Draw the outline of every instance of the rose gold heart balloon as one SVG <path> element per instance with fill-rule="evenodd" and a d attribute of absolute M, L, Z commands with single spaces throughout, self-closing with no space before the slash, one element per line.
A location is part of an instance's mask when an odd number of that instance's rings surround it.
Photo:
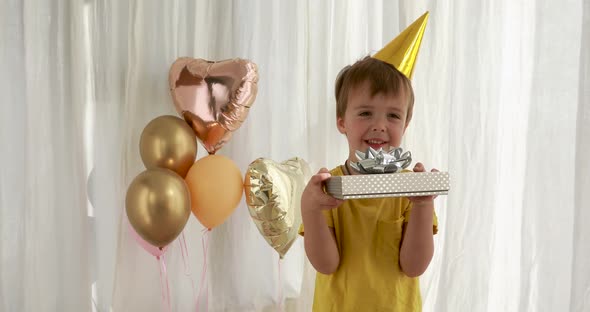
<path fill-rule="evenodd" d="M 256 98 L 258 76 L 256 64 L 247 60 L 236 59 L 214 62 L 200 59 L 184 58 L 179 58 L 172 65 L 169 74 L 169 82 L 173 101 L 177 111 L 187 122 L 191 126 L 199 140 L 210 154 L 214 154 L 218 150 L 231 138 L 231 133 L 240 127 L 246 118 L 250 108 Z"/>

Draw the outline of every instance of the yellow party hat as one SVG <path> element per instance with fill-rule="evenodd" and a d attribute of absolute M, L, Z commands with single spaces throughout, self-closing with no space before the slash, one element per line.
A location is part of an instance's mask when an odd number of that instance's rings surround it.
<path fill-rule="evenodd" d="M 372 57 L 392 65 L 407 77 L 410 79 L 412 78 L 415 62 L 417 57 L 429 15 L 428 11 L 419 18 Z"/>

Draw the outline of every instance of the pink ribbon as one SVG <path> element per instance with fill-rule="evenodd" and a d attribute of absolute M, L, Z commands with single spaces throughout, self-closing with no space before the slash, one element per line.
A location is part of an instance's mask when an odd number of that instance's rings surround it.
<path fill-rule="evenodd" d="M 165 307 L 165 311 L 171 312 L 170 293 L 170 291 L 168 278 L 165 260 L 163 255 L 160 256 L 156 257 L 160 265 L 160 278 L 162 293 L 162 302 Z M 165 279 L 165 284 L 164 282 Z"/>
<path fill-rule="evenodd" d="M 198 312 L 198 300 L 195 293 L 195 284 L 188 266 L 188 251 L 187 249 L 185 237 L 183 232 L 180 237 L 179 242 L 180 244 L 182 257 L 185 269 L 185 274 L 189 279 L 191 283 L 192 291 L 195 303 L 196 309 Z"/>
<path fill-rule="evenodd" d="M 204 291 L 205 297 L 205 311 L 208 311 L 208 284 L 206 284 L 207 268 L 207 253 L 209 245 L 209 235 L 210 229 L 203 229 L 202 234 L 202 239 L 201 237 L 203 252 L 203 265 L 199 290 L 199 294 L 197 298 L 197 311 L 199 311 L 199 303 L 204 286 L 206 291 Z"/>
<path fill-rule="evenodd" d="M 282 260 L 279 256 L 278 265 L 278 310 L 280 311 L 284 311 L 283 302 L 283 291 L 281 273 L 281 264 Z"/>

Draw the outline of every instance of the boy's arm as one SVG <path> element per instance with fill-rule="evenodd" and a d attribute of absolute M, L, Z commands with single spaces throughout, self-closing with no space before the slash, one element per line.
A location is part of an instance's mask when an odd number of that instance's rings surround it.
<path fill-rule="evenodd" d="M 302 214 L 305 230 L 304 245 L 307 256 L 314 268 L 319 272 L 325 274 L 331 274 L 335 272 L 339 264 L 339 253 L 335 239 L 334 229 L 327 226 L 323 213 L 320 210 L 319 214 L 315 212 Z"/>
<path fill-rule="evenodd" d="M 434 252 L 433 231 L 434 199 L 437 196 L 423 196 L 409 198 L 413 205 L 410 219 L 404 231 L 400 252 L 400 265 L 403 272 L 410 277 L 416 277 L 422 275 L 425 271 L 430 263 Z M 414 172 L 424 172 L 424 166 L 418 162 L 414 168 Z M 438 171 L 435 168 L 431 171 Z"/>
<path fill-rule="evenodd" d="M 422 275 L 427 268 L 432 258 L 434 250 L 433 235 L 433 215 L 434 205 L 432 200 L 429 202 L 414 202 L 410 219 L 404 231 L 403 239 L 400 252 L 400 265 L 403 272 L 410 277 L 416 277 Z"/>
<path fill-rule="evenodd" d="M 332 274 L 338 267 L 340 258 L 335 238 L 334 229 L 328 226 L 322 211 L 337 208 L 343 202 L 324 193 L 322 189 L 322 182 L 331 176 L 326 168 L 322 168 L 318 173 L 311 178 L 302 195 L 301 204 L 302 219 L 304 226 L 304 245 L 307 256 L 314 268 L 319 272 L 325 274 Z"/>

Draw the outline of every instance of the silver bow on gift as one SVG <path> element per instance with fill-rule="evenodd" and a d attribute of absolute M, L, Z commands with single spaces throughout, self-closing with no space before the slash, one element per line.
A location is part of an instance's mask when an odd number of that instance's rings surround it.
<path fill-rule="evenodd" d="M 350 163 L 351 166 L 360 173 L 367 174 L 396 173 L 408 167 L 411 163 L 411 155 L 410 151 L 403 152 L 402 147 L 395 148 L 388 152 L 384 152 L 382 149 L 376 150 L 370 147 L 366 152 L 356 151 L 356 155 L 359 161 L 355 163 Z"/>

